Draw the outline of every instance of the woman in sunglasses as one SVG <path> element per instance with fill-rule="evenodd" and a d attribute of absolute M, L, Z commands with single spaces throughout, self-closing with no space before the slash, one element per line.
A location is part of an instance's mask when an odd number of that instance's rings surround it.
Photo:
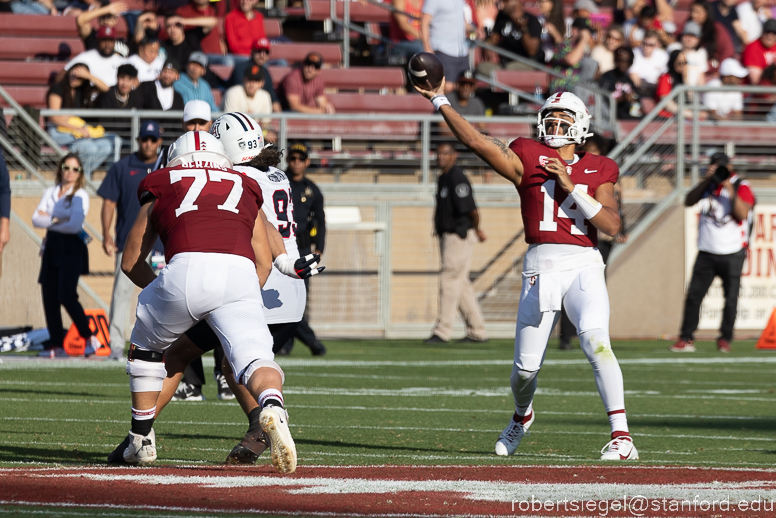
<path fill-rule="evenodd" d="M 89 209 L 89 197 L 84 188 L 85 182 L 84 172 L 80 158 L 72 153 L 62 158 L 57 168 L 56 185 L 46 190 L 32 217 L 34 227 L 48 229 L 42 247 L 42 263 L 38 281 L 41 285 L 45 316 L 50 337 L 48 348 L 52 357 L 65 355 L 62 345 L 64 337 L 60 306 L 64 306 L 81 335 L 86 341 L 86 356 L 93 354 L 101 345 L 90 329 L 88 320 L 78 299 L 77 286 L 80 275 L 88 273 L 88 250 L 82 235 L 84 235 L 83 224 Z"/>

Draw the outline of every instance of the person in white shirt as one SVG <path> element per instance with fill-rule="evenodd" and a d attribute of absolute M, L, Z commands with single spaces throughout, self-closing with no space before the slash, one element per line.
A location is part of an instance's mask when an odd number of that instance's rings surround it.
<path fill-rule="evenodd" d="M 667 72 L 668 57 L 668 53 L 661 48 L 658 36 L 655 31 L 647 31 L 641 43 L 638 47 L 633 48 L 634 56 L 634 63 L 629 71 L 631 79 L 638 90 L 640 96 L 654 97 L 658 80 L 661 75 Z"/>
<path fill-rule="evenodd" d="M 89 50 L 77 55 L 69 62 L 65 65 L 64 70 L 69 71 L 72 66 L 79 63 L 87 65 L 89 69 L 95 76 L 109 87 L 116 85 L 117 81 L 117 73 L 118 67 L 126 63 L 127 59 L 115 53 L 116 33 L 116 28 L 109 26 L 101 26 L 98 31 L 97 35 L 98 45 L 97 49 Z"/>
<path fill-rule="evenodd" d="M 269 93 L 263 89 L 264 81 L 262 67 L 257 65 L 253 65 L 246 68 L 243 78 L 242 85 L 235 85 L 227 90 L 224 99 L 224 112 L 242 112 L 254 116 L 272 113 L 273 109 L 271 97 Z"/>
<path fill-rule="evenodd" d="M 759 39 L 762 34 L 763 23 L 772 17 L 770 5 L 770 0 L 753 0 L 742 2 L 736 6 L 737 15 L 743 29 L 746 33 L 746 39 L 745 44 L 749 44 Z"/>
<path fill-rule="evenodd" d="M 78 299 L 77 286 L 80 275 L 88 273 L 88 250 L 82 237 L 84 220 L 89 209 L 89 197 L 84 188 L 85 177 L 80 158 L 71 152 L 61 160 L 57 168 L 56 185 L 46 190 L 32 217 L 34 227 L 48 229 L 42 247 L 41 267 L 38 281 L 41 285 L 45 316 L 50 338 L 48 349 L 44 354 L 53 357 L 65 355 L 63 348 L 64 333 L 60 306 L 64 306 L 81 336 L 86 342 L 85 356 L 93 355 L 102 346 L 89 327 L 89 322 Z"/>
<path fill-rule="evenodd" d="M 138 80 L 141 82 L 150 81 L 154 81 L 160 74 L 165 61 L 164 56 L 160 55 L 160 43 L 158 39 L 154 37 L 145 38 L 139 43 L 138 53 L 130 56 L 128 62 L 137 68 L 138 73 Z"/>
<path fill-rule="evenodd" d="M 750 231 L 753 220 L 753 210 L 756 200 L 749 183 L 737 176 L 730 163 L 730 159 L 725 153 L 717 152 L 710 157 L 710 166 L 706 173 L 706 177 L 690 190 L 685 199 L 685 207 L 691 207 L 700 202 L 700 213 L 698 233 L 698 250 L 684 306 L 684 313 L 679 340 L 670 347 L 672 352 L 694 352 L 693 337 L 699 323 L 701 304 L 715 277 L 721 277 L 725 299 L 725 303 L 717 346 L 718 351 L 728 354 L 733 336 L 742 269 L 749 245 Z"/>
<path fill-rule="evenodd" d="M 711 110 L 711 117 L 715 119 L 740 119 L 742 116 L 744 99 L 741 91 L 723 92 L 719 91 L 717 92 L 707 92 L 702 95 L 702 103 Z M 720 78 L 711 80 L 706 85 L 710 87 L 723 86 L 738 86 L 749 74 L 748 69 L 742 65 L 734 58 L 727 58 L 721 63 L 720 70 Z"/>

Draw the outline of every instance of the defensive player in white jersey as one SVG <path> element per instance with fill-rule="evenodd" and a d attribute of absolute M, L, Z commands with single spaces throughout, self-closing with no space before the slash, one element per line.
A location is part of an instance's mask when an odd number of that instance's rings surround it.
<path fill-rule="evenodd" d="M 501 140 L 483 135 L 453 109 L 445 96 L 444 83 L 434 91 L 418 90 L 432 102 L 459 140 L 514 185 L 519 194 L 525 234 L 529 247 L 524 258 L 523 285 L 517 319 L 513 368 L 511 382 L 516 408 L 514 415 L 496 442 L 496 455 L 513 455 L 535 418 L 533 401 L 537 386 L 537 375 L 543 363 L 549 336 L 559 317 L 562 302 L 578 332 L 582 348 L 593 368 L 596 383 L 611 424 L 611 439 L 601 451 L 601 460 L 639 459 L 629 432 L 625 413 L 623 379 L 619 365 L 612 351 L 609 336 L 609 300 L 604 278 L 604 263 L 596 246 L 598 229 L 610 236 L 618 234 L 621 223 L 613 190 L 620 171 L 611 159 L 586 153 L 576 154 L 575 147 L 589 137 L 590 116 L 583 102 L 571 92 L 559 92 L 549 97 L 538 113 L 538 140 L 517 138 L 507 147 Z"/>

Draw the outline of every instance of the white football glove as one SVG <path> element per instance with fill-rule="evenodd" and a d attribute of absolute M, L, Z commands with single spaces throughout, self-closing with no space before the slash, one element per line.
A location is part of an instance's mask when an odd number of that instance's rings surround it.
<path fill-rule="evenodd" d="M 304 279 L 316 275 L 324 270 L 326 266 L 317 266 L 320 259 L 320 254 L 309 254 L 306 256 L 295 260 L 286 254 L 282 254 L 274 260 L 274 266 L 283 274 L 296 279 Z"/>

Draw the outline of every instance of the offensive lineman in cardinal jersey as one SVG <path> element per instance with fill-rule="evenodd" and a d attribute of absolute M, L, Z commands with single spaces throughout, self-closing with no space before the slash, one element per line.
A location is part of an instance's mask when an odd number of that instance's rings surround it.
<path fill-rule="evenodd" d="M 445 96 L 444 83 L 434 91 L 418 90 L 433 103 L 458 139 L 515 186 L 519 194 L 525 235 L 529 246 L 524 259 L 522 292 L 517 317 L 513 370 L 510 380 L 517 410 L 495 444 L 496 455 L 512 455 L 536 417 L 532 405 L 537 386 L 537 375 L 542 365 L 550 333 L 559 318 L 562 302 L 577 329 L 582 348 L 593 368 L 597 387 L 609 417 L 612 438 L 601 451 L 601 460 L 638 460 L 638 454 L 629 433 L 625 412 L 623 380 L 619 365 L 612 351 L 609 336 L 609 300 L 604 278 L 604 264 L 597 247 L 597 230 L 614 237 L 620 229 L 620 219 L 614 194 L 614 186 L 619 174 L 618 166 L 608 158 L 586 153 L 575 155 L 575 147 L 589 137 L 590 116 L 583 102 L 571 92 L 559 92 L 549 97 L 538 113 L 538 141 L 518 137 L 507 147 L 500 139 L 484 136 L 454 110 Z"/>
<path fill-rule="evenodd" d="M 280 473 L 292 473 L 296 467 L 296 449 L 289 431 L 282 398 L 283 370 L 273 361 L 272 338 L 265 322 L 260 289 L 272 269 L 272 255 L 264 221 L 259 215 L 263 199 L 260 188 L 254 180 L 234 170 L 222 144 L 210 134 L 198 131 L 185 133 L 170 149 L 168 168 L 153 172 L 142 181 L 138 191 L 142 207 L 129 236 L 122 263 L 123 272 L 134 282 L 142 287 L 127 365 L 132 395 L 132 426 L 123 456 L 127 463 L 148 464 L 157 458 L 153 428 L 157 400 L 166 375 L 162 354 L 178 337 L 199 321 L 207 321 L 219 338 L 232 370 L 261 408 L 261 426 L 271 439 L 273 464 Z M 167 266 L 157 278 L 144 260 L 158 234 L 164 244 Z"/>

